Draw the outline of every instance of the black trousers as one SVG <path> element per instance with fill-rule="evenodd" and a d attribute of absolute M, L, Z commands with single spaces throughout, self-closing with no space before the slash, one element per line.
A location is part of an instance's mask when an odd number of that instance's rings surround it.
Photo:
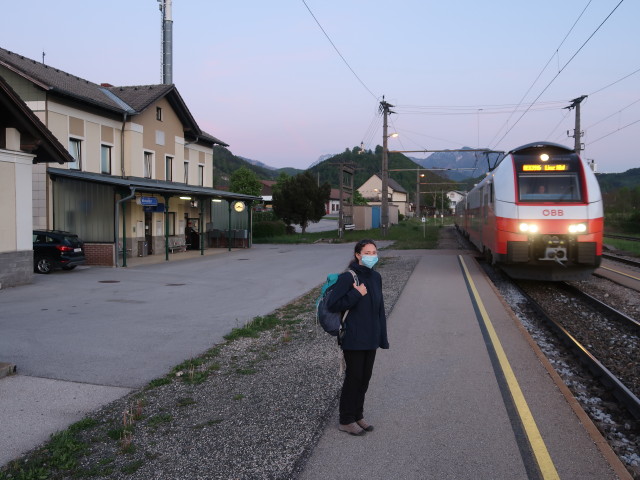
<path fill-rule="evenodd" d="M 339 415 L 339 423 L 345 425 L 355 422 L 363 418 L 363 408 L 366 394 L 372 374 L 376 353 L 376 350 L 343 350 L 346 366 L 346 372 L 340 398 Z"/>

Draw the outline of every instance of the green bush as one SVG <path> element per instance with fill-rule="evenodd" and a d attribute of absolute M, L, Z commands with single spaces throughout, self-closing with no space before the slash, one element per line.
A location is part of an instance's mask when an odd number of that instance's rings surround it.
<path fill-rule="evenodd" d="M 260 212 L 254 212 L 253 215 L 253 219 L 254 223 L 263 222 L 276 221 L 280 220 L 278 218 L 273 211 L 264 211 Z"/>
<path fill-rule="evenodd" d="M 262 221 L 260 222 L 255 222 L 253 225 L 253 238 L 269 238 L 284 235 L 286 226 L 282 221 Z"/>

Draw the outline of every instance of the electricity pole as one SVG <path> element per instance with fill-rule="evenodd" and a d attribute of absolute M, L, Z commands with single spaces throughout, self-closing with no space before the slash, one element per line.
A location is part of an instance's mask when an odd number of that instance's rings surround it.
<path fill-rule="evenodd" d="M 395 113 L 389 110 L 394 106 L 385 101 L 383 95 L 383 100 L 380 104 L 379 108 L 383 115 L 383 140 L 382 163 L 382 179 L 381 217 L 381 224 L 383 236 L 387 235 L 389 225 L 388 184 L 388 148 L 387 144 L 388 138 L 388 127 L 387 118 L 390 113 Z"/>
<path fill-rule="evenodd" d="M 567 135 L 574 138 L 574 148 L 575 152 L 579 155 L 581 150 L 581 138 L 584 132 L 581 132 L 580 119 L 580 105 L 583 100 L 587 98 L 587 95 L 583 95 L 579 97 L 572 100 L 572 104 L 564 108 L 571 110 L 572 108 L 576 108 L 575 119 L 575 124 L 574 135 Z"/>

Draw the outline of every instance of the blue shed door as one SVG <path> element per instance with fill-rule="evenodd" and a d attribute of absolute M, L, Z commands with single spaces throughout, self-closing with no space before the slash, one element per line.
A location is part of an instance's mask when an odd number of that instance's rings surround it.
<path fill-rule="evenodd" d="M 379 206 L 372 206 L 372 228 L 380 228 L 381 220 L 381 207 Z"/>

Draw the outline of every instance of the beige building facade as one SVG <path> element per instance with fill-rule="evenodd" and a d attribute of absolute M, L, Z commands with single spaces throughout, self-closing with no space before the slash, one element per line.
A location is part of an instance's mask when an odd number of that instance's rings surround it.
<path fill-rule="evenodd" d="M 232 230 L 244 229 L 244 238 L 250 238 L 250 208 L 235 208 L 238 202 L 248 206 L 254 197 L 214 190 L 214 145 L 228 146 L 223 142 L 201 130 L 189 111 L 175 85 L 152 85 L 117 87 L 106 84 L 96 84 L 0 48 L 0 73 L 59 142 L 66 147 L 74 161 L 55 168 L 37 164 L 33 172 L 32 224 L 34 228 L 54 228 L 75 232 L 86 242 L 88 263 L 107 265 L 126 262 L 126 255 L 166 254 L 179 248 L 209 248 L 207 228 L 222 232 L 230 247 L 232 240 Z"/>
<path fill-rule="evenodd" d="M 411 207 L 408 201 L 408 194 L 406 190 L 394 180 L 389 177 L 388 184 L 388 197 L 389 205 L 393 205 L 397 207 L 398 213 L 406 217 L 411 214 Z M 380 205 L 382 197 L 382 181 L 380 175 L 374 174 L 357 189 L 370 205 Z M 397 223 L 397 218 L 395 222 L 390 218 L 391 223 Z"/>

